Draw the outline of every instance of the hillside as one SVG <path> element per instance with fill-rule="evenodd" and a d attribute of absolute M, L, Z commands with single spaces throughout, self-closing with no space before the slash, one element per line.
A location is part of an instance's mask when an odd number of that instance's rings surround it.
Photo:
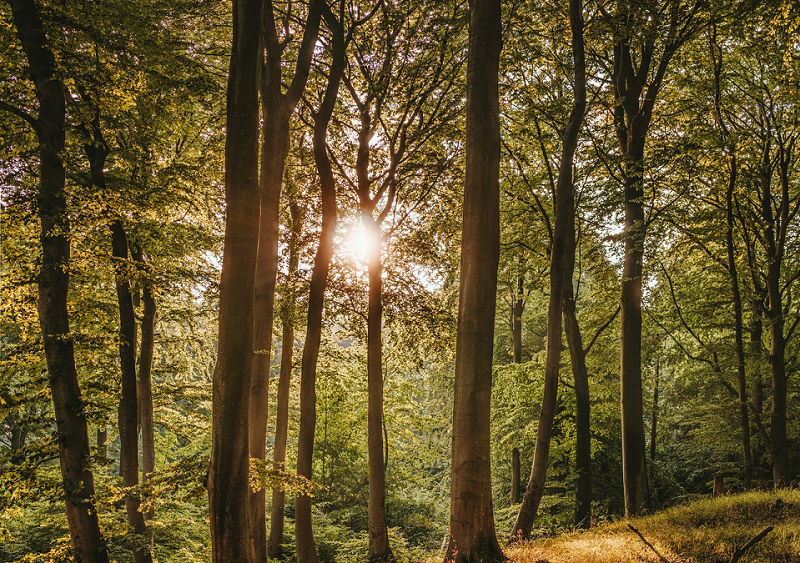
<path fill-rule="evenodd" d="M 774 525 L 774 530 L 744 554 L 739 562 L 780 563 L 800 563 L 800 490 L 782 490 L 777 493 L 749 493 L 697 501 L 675 507 L 648 517 L 634 519 L 630 521 L 669 563 L 728 563 L 737 546 L 741 546 L 769 525 Z M 514 563 L 610 563 L 643 562 L 664 563 L 627 525 L 628 520 L 598 526 L 589 532 L 578 532 L 532 542 L 526 545 L 511 548 L 506 552 Z"/>

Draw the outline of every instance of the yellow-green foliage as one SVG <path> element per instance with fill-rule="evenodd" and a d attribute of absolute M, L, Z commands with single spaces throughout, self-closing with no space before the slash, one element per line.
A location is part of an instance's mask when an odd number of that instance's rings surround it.
<path fill-rule="evenodd" d="M 755 492 L 698 501 L 672 508 L 652 516 L 634 519 L 630 521 L 658 551 L 672 563 L 727 563 L 736 547 L 744 544 L 768 525 L 774 525 L 774 530 L 748 551 L 740 561 L 744 563 L 800 563 L 800 490 L 783 490 L 776 492 Z M 627 522 L 623 520 L 588 531 L 567 534 L 508 549 L 507 554 L 513 563 L 594 563 L 661 562 L 658 556 L 633 532 L 628 529 Z"/>

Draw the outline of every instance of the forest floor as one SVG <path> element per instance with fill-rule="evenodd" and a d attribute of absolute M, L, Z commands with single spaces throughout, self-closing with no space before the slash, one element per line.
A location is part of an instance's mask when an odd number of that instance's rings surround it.
<path fill-rule="evenodd" d="M 776 492 L 755 492 L 696 501 L 668 509 L 650 516 L 600 525 L 591 531 L 570 533 L 509 548 L 505 551 L 513 563 L 729 563 L 736 548 L 741 547 L 769 525 L 774 526 L 773 530 L 744 554 L 738 563 L 800 563 L 800 490 L 784 490 Z M 640 537 L 628 527 L 630 522 L 653 547 L 648 547 Z"/>

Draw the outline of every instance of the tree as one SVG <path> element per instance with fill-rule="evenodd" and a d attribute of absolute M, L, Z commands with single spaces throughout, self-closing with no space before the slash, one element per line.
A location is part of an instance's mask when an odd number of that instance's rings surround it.
<path fill-rule="evenodd" d="M 495 307 L 499 250 L 499 176 L 500 140 L 498 77 L 501 46 L 500 1 L 473 0 L 471 4 L 467 74 L 466 145 L 466 163 L 463 214 L 461 266 L 456 356 L 451 479 L 450 539 L 444 561 L 487 562 L 505 559 L 496 538 L 491 491 L 489 432 Z"/>
<path fill-rule="evenodd" d="M 261 58 L 261 26 L 263 10 L 263 0 L 236 0 L 233 5 L 233 35 L 228 84 L 225 162 L 226 225 L 220 288 L 218 353 L 213 380 L 212 450 L 208 486 L 212 541 L 212 558 L 214 562 L 233 561 L 252 563 L 254 559 L 250 512 L 242 508 L 249 505 L 249 412 L 253 345 L 254 287 L 259 240 L 258 127 L 259 121 L 258 86 Z"/>
<path fill-rule="evenodd" d="M 284 21 L 283 39 L 279 35 L 275 7 L 272 0 L 264 0 L 264 30 L 263 45 L 265 56 L 260 62 L 259 87 L 261 95 L 262 122 L 261 129 L 261 174 L 259 178 L 260 215 L 258 231 L 258 254 L 255 277 L 253 348 L 256 353 L 252 365 L 251 393 L 249 422 L 250 428 L 250 456 L 260 460 L 265 458 L 269 373 L 272 341 L 275 291 L 277 271 L 280 213 L 280 199 L 284 167 L 289 148 L 289 125 L 292 114 L 304 91 L 317 38 L 324 0 L 314 0 L 310 2 L 297 57 L 295 70 L 287 90 L 283 91 L 284 53 L 292 39 L 290 24 L 292 3 L 288 1 Z M 261 489 L 250 494 L 251 530 L 257 563 L 267 563 L 265 490 Z"/>
<path fill-rule="evenodd" d="M 549 459 L 550 442 L 557 403 L 557 393 L 559 366 L 561 357 L 562 313 L 567 297 L 571 296 L 572 274 L 573 267 L 567 266 L 567 260 L 571 258 L 574 264 L 575 232 L 575 190 L 573 180 L 573 162 L 586 106 L 586 81 L 585 54 L 583 40 L 582 0 L 571 0 L 569 10 L 575 81 L 575 90 L 573 106 L 563 136 L 561 157 L 555 195 L 555 212 L 551 250 L 550 273 L 550 293 L 547 326 L 547 356 L 545 370 L 545 385 L 537 430 L 536 447 L 530 476 L 517 519 L 512 530 L 512 538 L 527 539 L 544 493 L 544 487 Z M 588 380 L 585 389 L 588 400 Z M 566 289 L 568 283 L 571 289 Z"/>
<path fill-rule="evenodd" d="M 620 367 L 623 473 L 626 515 L 634 517 L 649 506 L 649 498 L 645 460 L 645 443 L 643 425 L 641 352 L 642 316 L 641 312 L 642 274 L 646 228 L 644 200 L 644 150 L 656 100 L 662 86 L 667 69 L 673 57 L 683 44 L 694 35 L 702 24 L 698 14 L 702 6 L 700 2 L 687 5 L 681 2 L 650 2 L 643 4 L 621 2 L 614 17 L 617 24 L 614 33 L 612 84 L 615 98 L 613 115 L 624 172 L 625 249 L 621 286 L 621 354 Z M 656 59 L 657 38 L 663 41 L 661 55 Z"/>
<path fill-rule="evenodd" d="M 12 4 L 13 19 L 27 59 L 39 107 L 39 116 L 35 119 L 18 108 L 10 110 L 27 121 L 35 130 L 39 141 L 39 191 L 37 199 L 41 229 L 42 263 L 38 281 L 38 310 L 57 425 L 59 455 L 71 541 L 77 559 L 82 562 L 105 563 L 109 560 L 107 551 L 99 525 L 94 499 L 95 493 L 93 475 L 89 466 L 88 432 L 74 358 L 74 344 L 70 332 L 67 298 L 69 283 L 70 238 L 65 187 L 65 170 L 62 158 L 65 142 L 64 128 L 66 107 L 64 82 L 58 77 L 55 58 L 45 35 L 38 9 L 33 0 L 15 0 Z"/>

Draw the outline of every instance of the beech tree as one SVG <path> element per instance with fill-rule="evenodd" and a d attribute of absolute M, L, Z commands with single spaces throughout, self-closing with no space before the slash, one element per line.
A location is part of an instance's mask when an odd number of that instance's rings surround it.
<path fill-rule="evenodd" d="M 56 69 L 56 61 L 44 31 L 38 9 L 33 0 L 15 0 L 12 4 L 13 21 L 28 61 L 30 77 L 34 84 L 39 114 L 36 118 L 21 109 L 4 103 L 3 108 L 21 118 L 34 128 L 39 142 L 39 188 L 37 199 L 41 231 L 42 262 L 38 280 L 38 310 L 57 425 L 59 455 L 71 541 L 77 559 L 82 562 L 103 563 L 110 561 L 98 522 L 93 475 L 89 463 L 89 443 L 87 426 L 74 358 L 74 344 L 71 336 L 67 302 L 69 283 L 70 244 L 63 156 L 65 144 L 65 119 L 66 105 L 64 84 Z"/>
<path fill-rule="evenodd" d="M 466 158 L 457 343 L 456 347 L 451 478 L 451 499 L 450 536 L 444 561 L 485 562 L 505 559 L 496 537 L 491 491 L 489 432 L 495 307 L 499 253 L 499 179 L 500 137 L 498 81 L 500 52 L 502 47 L 500 1 L 474 0 L 471 4 L 467 71 Z"/>
<path fill-rule="evenodd" d="M 259 122 L 258 87 L 261 59 L 261 25 L 263 10 L 263 0 L 236 0 L 233 5 L 233 35 L 228 84 L 225 166 L 226 222 L 220 288 L 218 354 L 214 371 L 213 388 L 212 448 L 208 484 L 212 545 L 212 558 L 215 563 L 232 560 L 248 563 L 255 561 L 250 511 L 244 509 L 250 501 L 249 468 L 249 412 L 253 358 L 254 287 L 259 240 L 258 129 Z"/>

